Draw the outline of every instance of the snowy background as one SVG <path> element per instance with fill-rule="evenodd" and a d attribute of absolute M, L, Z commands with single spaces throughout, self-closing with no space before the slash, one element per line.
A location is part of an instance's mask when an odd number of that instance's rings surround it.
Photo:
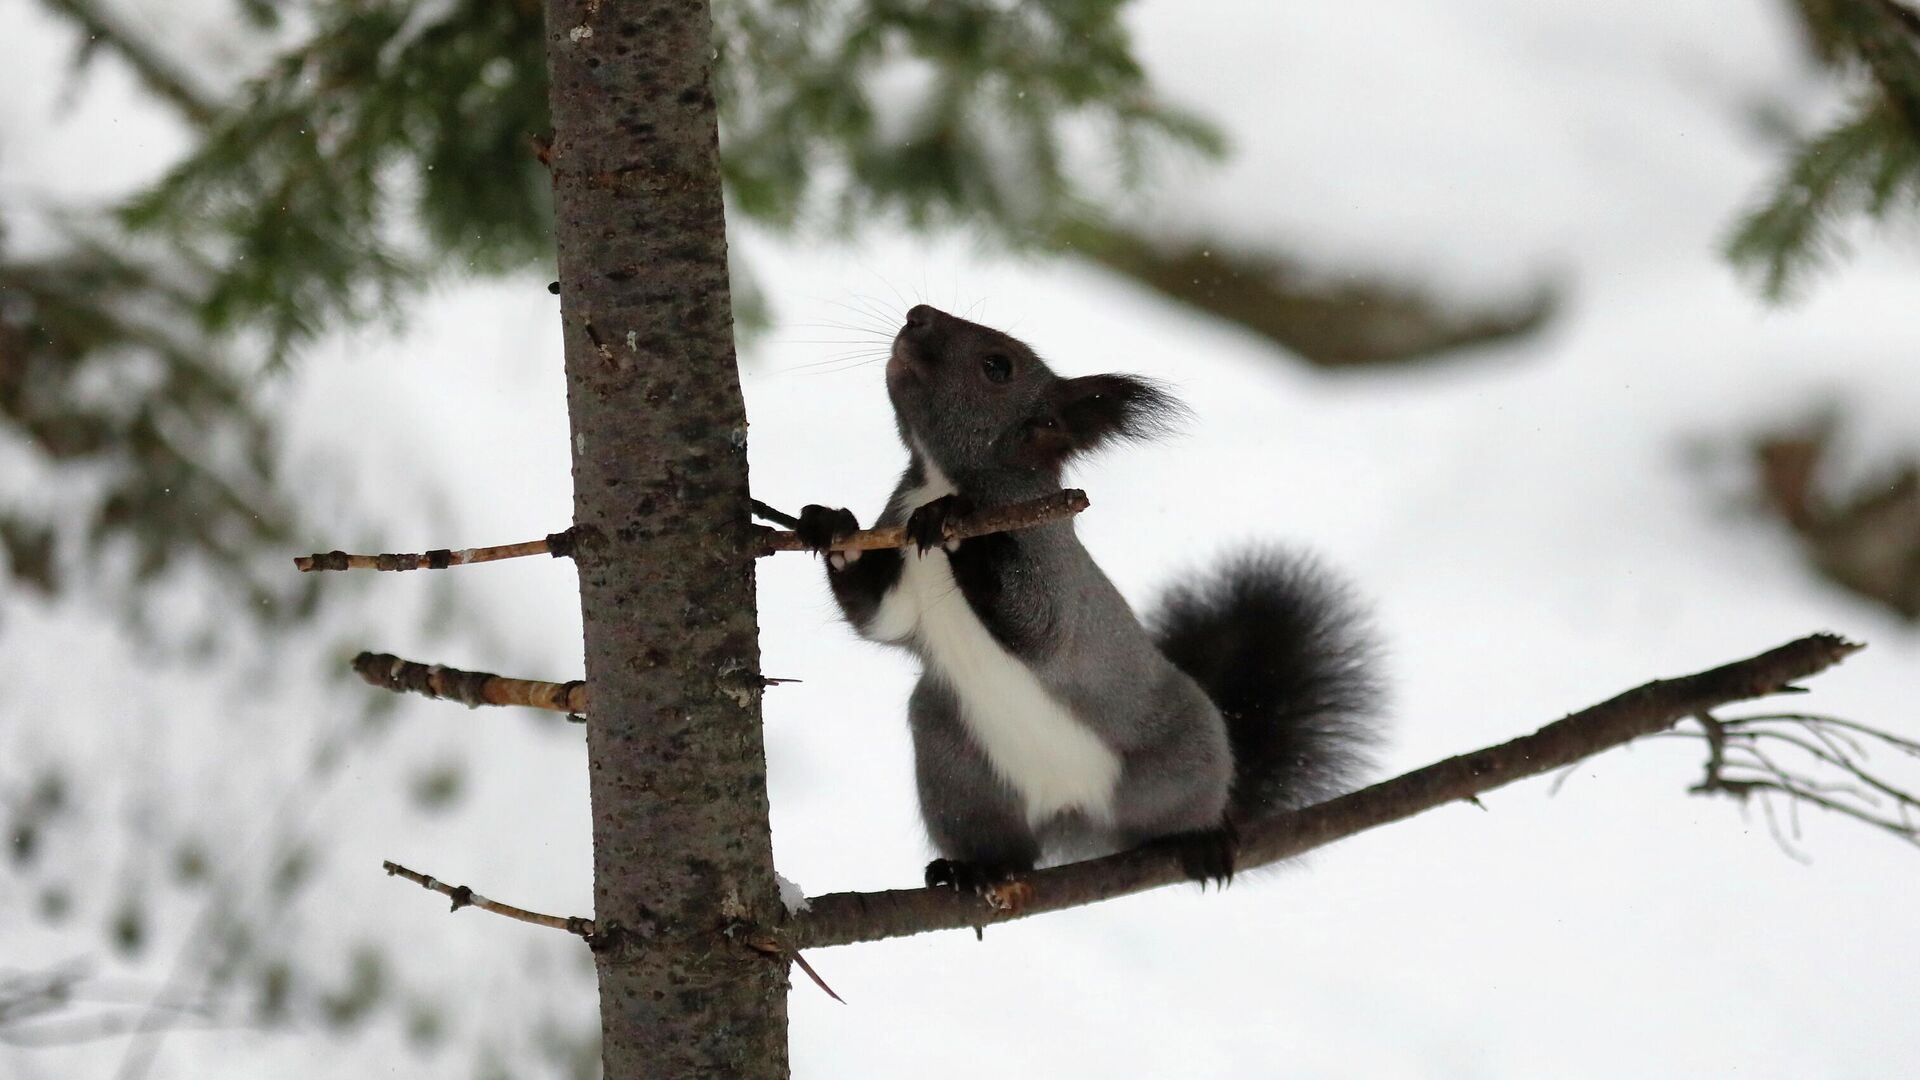
<path fill-rule="evenodd" d="M 1570 298 L 1542 335 L 1390 372 L 1315 374 L 1256 339 L 1074 263 L 1012 261 L 963 236 L 838 247 L 738 236 L 780 319 L 743 357 L 756 495 L 777 506 L 843 502 L 870 516 L 902 463 L 875 358 L 904 307 L 923 300 L 1012 331 L 1068 374 L 1120 368 L 1174 383 L 1198 418 L 1177 440 L 1113 452 L 1077 477 L 1093 498 L 1081 535 L 1133 599 L 1240 540 L 1268 536 L 1312 547 L 1361 584 L 1390 648 L 1394 730 L 1383 764 L 1392 773 L 1521 733 L 1654 676 L 1694 671 L 1828 628 L 1872 647 L 1816 681 L 1807 706 L 1920 735 L 1920 635 L 1886 613 L 1813 580 L 1791 538 L 1741 503 L 1742 438 L 1834 402 L 1847 412 L 1853 462 L 1891 461 L 1920 451 L 1920 257 L 1910 237 L 1866 243 L 1797 306 L 1765 308 L 1716 255 L 1717 243 L 1781 160 L 1752 117 L 1764 105 L 1811 125 L 1838 100 L 1802 57 L 1781 5 L 1757 2 L 1271 4 L 1142 0 L 1133 13 L 1143 57 L 1164 91 L 1219 121 L 1236 148 L 1224 167 L 1174 169 L 1143 220 L 1431 281 L 1463 297 L 1494 297 L 1549 272 Z M 1437 1077 L 1893 1076 L 1920 1063 L 1920 855 L 1860 826 L 1802 814 L 1801 864 L 1780 852 L 1759 813 L 1686 795 L 1702 759 L 1694 745 L 1655 742 L 1589 761 L 1552 797 L 1541 779 L 1348 841 L 1216 895 L 1178 888 L 1014 925 L 817 952 L 812 960 L 847 1006 L 798 981 L 792 997 L 794 1073 L 811 1078 L 901 1075 Z M 236 887 L 268 878 L 255 863 L 271 836 L 309 837 L 314 879 L 281 914 L 274 946 L 344 973 L 358 949 L 392 950 L 396 993 L 431 1006 L 443 1043 L 517 1053 L 592 1028 L 591 977 L 583 950 L 556 933 L 465 912 L 378 873 L 385 857 L 538 910 L 588 914 L 590 850 L 580 731 L 550 716 L 407 700 L 322 783 L 301 781 L 317 748 L 370 691 L 322 676 L 359 647 L 559 680 L 578 676 L 578 614 L 569 565 L 525 560 L 450 572 L 329 582 L 352 598 L 271 667 L 242 634 L 222 641 L 213 677 L 128 640 L 104 602 L 53 607 L 11 596 L 0 609 L 0 763 L 54 745 L 89 748 L 88 781 L 114 793 L 116 817 L 63 832 L 77 868 L 127 865 L 103 838 L 140 850 L 139 820 L 195 823 Z M 524 539 L 564 526 L 570 503 L 556 301 L 533 275 L 440 291 L 403 331 L 344 334 L 314 352 L 283 386 L 290 459 L 317 514 L 382 523 L 372 535 L 317 535 L 301 547 L 400 550 Z M 903 708 L 910 667 L 841 628 L 816 564 L 788 555 L 761 562 L 764 670 L 806 681 L 768 692 L 767 735 L 778 867 L 813 892 L 910 885 L 928 853 L 914 810 Z M 178 136 L 105 64 L 76 90 L 63 75 L 69 41 L 21 0 L 0 3 L 0 184 L 66 194 L 136 184 L 176 149 Z M 153 1077 L 473 1075 L 473 1053 L 421 1050 L 421 1004 L 339 1039 L 318 1028 L 178 1030 L 150 1044 Z M 33 894 L 0 876 L 0 968 L 34 968 L 101 953 L 97 919 L 125 883 L 104 872 L 73 878 L 85 917 L 51 925 L 32 916 Z M 98 962 L 130 994 L 166 983 L 206 894 L 169 894 L 138 959 Z M 28 1051 L 0 1046 L 0 1077 L 111 1077 L 128 1054 L 125 1038 Z M 458 809 L 426 818 L 407 807 L 417 770 L 438 761 L 466 770 Z"/>

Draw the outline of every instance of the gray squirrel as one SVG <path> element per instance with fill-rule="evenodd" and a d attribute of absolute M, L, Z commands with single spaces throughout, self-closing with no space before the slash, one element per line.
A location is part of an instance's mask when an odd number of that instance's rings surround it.
<path fill-rule="evenodd" d="M 1172 590 L 1144 626 L 1079 541 L 1071 520 L 943 543 L 945 523 L 973 510 L 1051 494 L 1071 458 L 1118 439 L 1150 437 L 1167 429 L 1184 408 L 1154 383 L 1122 374 L 1058 377 L 1024 342 L 921 304 L 910 310 L 892 345 L 885 380 L 909 463 L 876 526 L 905 525 L 911 548 L 837 552 L 832 545 L 860 528 L 850 510 L 805 506 L 796 532 L 825 557 L 830 586 L 846 618 L 863 638 L 909 649 L 923 666 L 908 706 L 923 820 L 941 857 L 926 866 L 926 884 L 976 891 L 1053 860 L 1157 843 L 1170 845 L 1191 879 L 1223 885 L 1233 876 L 1238 824 L 1337 794 L 1363 764 L 1379 695 L 1370 640 L 1341 586 L 1309 561 L 1267 549 L 1241 554 L 1207 577 Z"/>

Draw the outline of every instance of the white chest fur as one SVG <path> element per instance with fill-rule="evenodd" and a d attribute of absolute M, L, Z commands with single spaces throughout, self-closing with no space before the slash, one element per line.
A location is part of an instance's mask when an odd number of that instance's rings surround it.
<path fill-rule="evenodd" d="M 1100 821 L 1110 819 L 1112 793 L 1121 769 L 1119 757 L 1047 690 L 1027 667 L 1000 645 L 972 610 L 955 581 L 947 553 L 936 548 L 924 554 L 906 551 L 901 577 L 865 630 L 872 638 L 893 642 L 912 640 L 934 674 L 946 681 L 959 699 L 963 719 L 998 774 L 1022 799 L 1029 823 L 1037 824 L 1065 810 L 1077 809 Z M 928 481 L 908 496 L 908 505 L 915 508 L 956 489 L 930 465 Z"/>

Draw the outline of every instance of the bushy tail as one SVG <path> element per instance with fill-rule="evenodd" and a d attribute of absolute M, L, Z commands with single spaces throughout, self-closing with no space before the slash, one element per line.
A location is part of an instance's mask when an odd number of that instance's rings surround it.
<path fill-rule="evenodd" d="M 1367 764 L 1382 694 L 1376 667 L 1376 649 L 1365 620 L 1343 584 L 1309 558 L 1264 548 L 1238 555 L 1202 579 L 1170 589 L 1147 624 L 1164 654 L 1203 688 L 1225 716 L 1236 764 L 1232 812 L 1240 821 L 1311 804 L 1350 789 Z"/>

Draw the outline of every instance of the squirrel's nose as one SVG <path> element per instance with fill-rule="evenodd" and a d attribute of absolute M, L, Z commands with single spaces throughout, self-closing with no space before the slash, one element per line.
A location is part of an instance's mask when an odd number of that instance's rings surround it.
<path fill-rule="evenodd" d="M 906 313 L 904 331 L 917 333 L 924 332 L 932 327 L 935 321 L 942 313 L 937 309 L 925 304 L 920 304 L 913 307 Z"/>

